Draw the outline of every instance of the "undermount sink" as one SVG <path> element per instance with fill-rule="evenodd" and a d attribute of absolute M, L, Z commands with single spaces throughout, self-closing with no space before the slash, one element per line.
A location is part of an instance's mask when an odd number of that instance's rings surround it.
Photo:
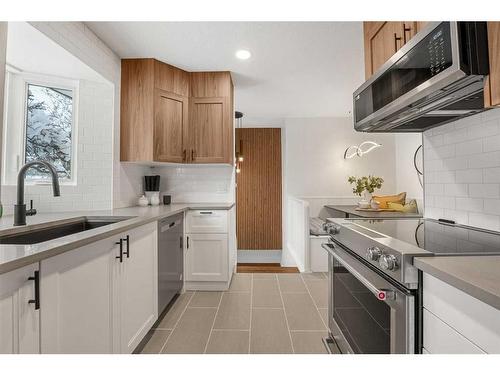
<path fill-rule="evenodd" d="M 34 228 L 26 229 L 24 228 L 14 233 L 9 233 L 4 235 L 0 235 L 0 244 L 25 245 L 35 244 L 51 240 L 73 234 L 78 233 L 97 228 L 115 223 L 133 218 L 134 217 L 118 217 L 83 217 L 69 220 L 62 223 L 47 224 Z"/>

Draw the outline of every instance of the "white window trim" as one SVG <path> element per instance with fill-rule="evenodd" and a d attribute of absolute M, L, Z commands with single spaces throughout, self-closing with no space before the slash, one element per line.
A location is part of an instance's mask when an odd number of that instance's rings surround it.
<path fill-rule="evenodd" d="M 73 95 L 72 116 L 71 173 L 71 178 L 67 179 L 60 179 L 60 184 L 73 186 L 77 185 L 78 161 L 77 157 L 78 153 L 78 115 L 79 93 L 79 81 L 55 76 L 23 72 L 20 72 L 7 66 L 8 73 L 19 75 L 23 83 L 23 111 L 19 125 L 22 129 L 20 142 L 22 145 L 20 159 L 17 168 L 17 172 L 25 164 L 26 150 L 26 130 L 27 108 L 28 84 L 64 89 L 71 91 Z M 50 175 L 45 179 L 33 180 L 26 177 L 25 184 L 34 186 L 51 184 Z M 16 185 L 17 182 L 15 178 L 4 176 L 4 185 Z"/>

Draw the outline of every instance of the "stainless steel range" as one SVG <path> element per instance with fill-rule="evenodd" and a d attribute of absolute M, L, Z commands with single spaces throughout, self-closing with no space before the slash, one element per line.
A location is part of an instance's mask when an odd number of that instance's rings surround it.
<path fill-rule="evenodd" d="M 392 219 L 378 220 L 356 219 L 329 219 L 326 228 L 330 234 L 330 241 L 322 245 L 329 255 L 329 337 L 324 341 L 330 349 L 334 346 L 343 353 L 419 353 L 421 348 L 419 315 L 420 311 L 419 271 L 413 266 L 413 258 L 417 256 L 476 255 L 500 254 L 500 234 L 496 233 L 429 219 Z"/>

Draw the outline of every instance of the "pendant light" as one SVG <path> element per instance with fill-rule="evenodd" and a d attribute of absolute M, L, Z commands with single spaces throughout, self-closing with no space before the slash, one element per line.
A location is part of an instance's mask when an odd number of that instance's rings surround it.
<path fill-rule="evenodd" d="M 238 147 L 236 151 L 236 173 L 240 173 L 241 171 L 241 164 L 244 160 L 243 147 L 243 141 L 241 138 L 239 141 Z M 242 119 L 244 114 L 242 112 L 236 111 L 235 110 L 236 127 L 239 129 L 243 128 L 242 127 Z"/>

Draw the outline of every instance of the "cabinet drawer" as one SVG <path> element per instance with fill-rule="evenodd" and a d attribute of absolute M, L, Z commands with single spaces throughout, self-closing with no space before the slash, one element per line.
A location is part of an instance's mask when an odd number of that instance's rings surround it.
<path fill-rule="evenodd" d="M 438 354 L 481 354 L 486 353 L 466 338 L 426 309 L 423 309 L 423 344 L 427 352 Z"/>
<path fill-rule="evenodd" d="M 186 219 L 186 233 L 228 233 L 228 217 L 227 210 L 191 210 L 187 212 Z"/>
<path fill-rule="evenodd" d="M 424 273 L 423 278 L 423 306 L 426 309 L 483 350 L 488 353 L 500 353 L 500 324 L 498 324 L 500 317 L 500 311 L 452 286 L 434 277 Z"/>

